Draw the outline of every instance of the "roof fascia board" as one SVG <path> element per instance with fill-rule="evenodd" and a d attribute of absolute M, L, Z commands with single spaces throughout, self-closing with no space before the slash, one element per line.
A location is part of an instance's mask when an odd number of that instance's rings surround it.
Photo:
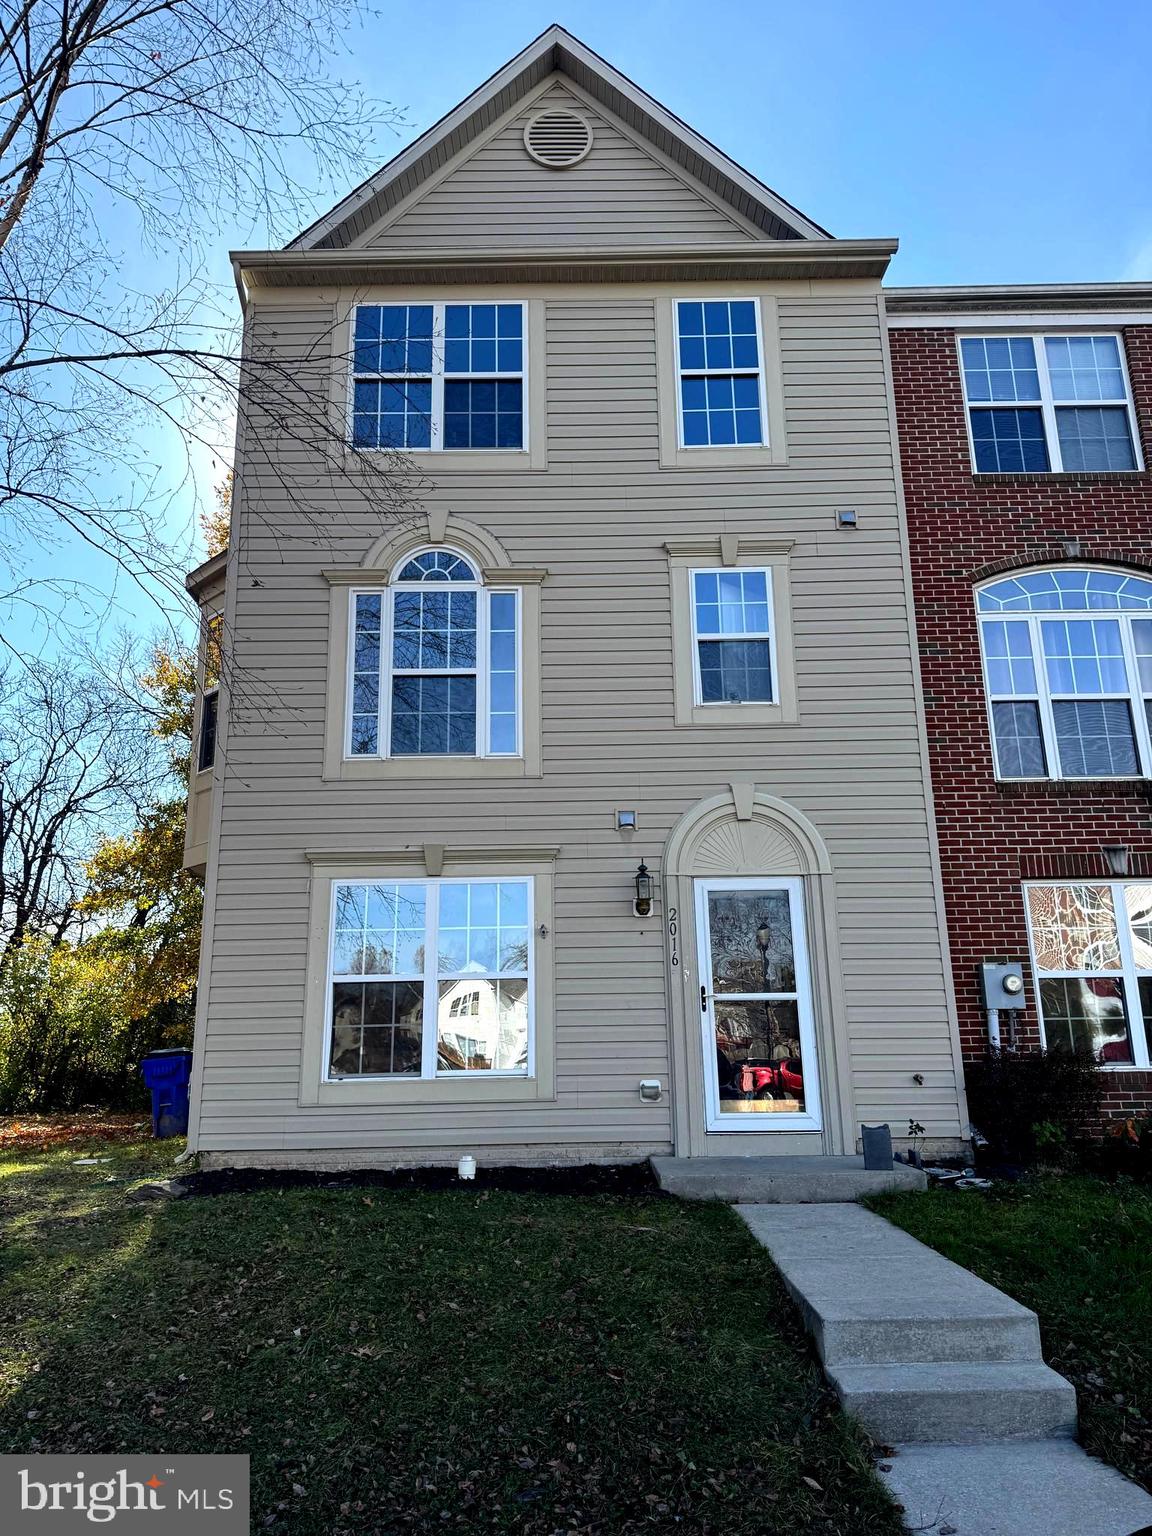
<path fill-rule="evenodd" d="M 679 281 L 698 274 L 704 279 L 724 267 L 734 270 L 736 281 L 744 274 L 789 276 L 789 268 L 807 267 L 834 278 L 851 266 L 850 276 L 881 278 L 899 244 L 894 240 L 741 241 L 730 244 L 670 249 L 650 246 L 622 251 L 593 248 L 509 249 L 443 252 L 326 249 L 315 251 L 254 251 L 230 253 L 241 284 L 247 273 L 268 275 L 272 282 L 255 286 L 275 286 L 278 273 L 286 280 L 278 286 L 297 286 L 291 274 L 308 275 L 308 286 L 319 286 L 334 280 L 343 285 L 381 280 L 395 282 L 404 280 L 433 286 L 454 281 L 481 282 L 495 280 L 519 282 L 645 281 L 661 271 L 672 275 L 656 277 L 656 281 Z M 555 275 L 563 267 L 567 276 Z"/>
<path fill-rule="evenodd" d="M 765 232 L 747 218 L 729 202 L 715 193 L 683 166 L 664 153 L 654 141 L 639 132 L 618 115 L 612 106 L 598 99 L 571 76 L 563 73 L 562 78 L 567 89 L 582 103 L 605 115 L 616 129 L 635 147 L 645 153 L 695 195 L 702 199 L 731 222 L 735 228 L 746 233 L 752 238 L 762 241 L 766 238 Z M 555 77 L 549 77 L 543 84 L 547 87 Z"/>
<path fill-rule="evenodd" d="M 556 40 L 561 62 L 566 54 L 580 61 L 593 77 L 617 90 L 643 114 L 688 145 L 697 155 L 753 198 L 767 207 L 783 222 L 808 239 L 823 240 L 833 238 L 826 231 L 731 159 L 726 154 L 572 35 L 558 28 Z"/>
<path fill-rule="evenodd" d="M 285 248 L 290 251 L 310 249 L 386 185 L 411 167 L 432 147 L 464 123 L 491 98 L 510 85 L 555 49 L 555 27 L 550 27 L 455 107 L 432 125 L 411 144 L 358 186 L 326 214 L 307 228 Z"/>
<path fill-rule="evenodd" d="M 1044 304 L 1051 308 L 1076 308 L 1100 304 L 1127 305 L 1140 308 L 1152 305 L 1152 283 L 1115 282 L 1094 284 L 981 285 L 906 287 L 884 288 L 885 302 L 890 311 L 898 313 L 907 312 L 941 313 L 949 308 L 970 310 L 1023 309 L 1031 305 Z"/>
<path fill-rule="evenodd" d="M 602 86 L 607 94 L 615 91 L 643 116 L 683 143 L 695 155 L 805 240 L 829 240 L 831 236 L 739 165 L 562 28 L 554 25 L 393 159 L 293 240 L 287 250 L 310 250 L 383 189 L 479 111 L 498 94 L 544 63 L 545 76 L 556 69 L 573 79 L 565 65 L 570 59 L 582 65 L 590 80 Z M 619 118 L 608 99 L 601 102 Z M 593 89 L 591 96 L 600 103 L 600 94 Z"/>
<path fill-rule="evenodd" d="M 1152 325 L 1152 310 L 1142 311 L 1114 310 L 1104 306 L 1095 309 L 1002 311 L 998 310 L 911 313 L 903 312 L 886 316 L 889 329 L 928 329 L 932 328 L 1001 330 L 1018 328 L 1033 329 L 1054 326 L 1081 328 Z"/>
<path fill-rule="evenodd" d="M 506 125 L 512 115 L 526 109 L 548 90 L 556 71 L 551 71 L 486 128 L 480 131 L 439 167 L 396 203 L 381 219 L 376 221 L 341 249 L 348 251 L 371 249 L 369 242 L 375 240 L 420 202 L 441 183 L 487 145 Z"/>

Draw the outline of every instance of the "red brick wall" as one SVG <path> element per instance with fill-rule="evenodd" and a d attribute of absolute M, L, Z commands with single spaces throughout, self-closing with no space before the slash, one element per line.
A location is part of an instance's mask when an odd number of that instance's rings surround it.
<path fill-rule="evenodd" d="M 1021 891 L 1021 879 L 1103 877 L 1108 872 L 1099 849 L 1106 843 L 1125 843 L 1132 851 L 1131 874 L 1152 876 L 1152 783 L 998 784 L 995 780 L 972 589 L 975 583 L 1002 570 L 1066 560 L 1119 562 L 1152 570 L 1152 475 L 972 475 L 955 335 L 946 327 L 892 329 L 891 346 L 932 771 L 962 1044 L 966 1058 L 981 1052 L 987 1037 L 975 976 L 978 961 L 1000 955 L 1025 962 L 1029 1009 L 1020 1017 L 1023 1042 L 1038 1040 Z M 1152 325 L 1123 332 L 1146 463 L 1152 462 Z M 1152 1113 L 1152 1072 L 1121 1072 L 1111 1078 L 1108 1109 L 1116 1114 Z"/>

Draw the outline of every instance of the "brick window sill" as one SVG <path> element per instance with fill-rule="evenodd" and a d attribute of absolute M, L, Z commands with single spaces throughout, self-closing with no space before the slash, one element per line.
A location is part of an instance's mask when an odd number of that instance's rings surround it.
<path fill-rule="evenodd" d="M 1033 485 L 1080 486 L 1097 488 L 1114 485 L 1146 484 L 1150 479 L 1147 471 L 1092 473 L 1078 472 L 1038 472 L 1028 473 L 974 472 L 971 477 L 973 485 Z"/>
<path fill-rule="evenodd" d="M 997 794 L 1005 798 L 1053 797 L 1102 796 L 1127 797 L 1152 795 L 1152 780 L 1139 778 L 1125 779 L 1079 779 L 1011 781 L 994 780 Z"/>

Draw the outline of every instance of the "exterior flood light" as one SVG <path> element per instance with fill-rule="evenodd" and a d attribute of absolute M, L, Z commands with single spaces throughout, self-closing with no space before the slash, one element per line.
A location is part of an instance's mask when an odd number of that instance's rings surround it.
<path fill-rule="evenodd" d="M 635 897 L 633 906 L 634 914 L 638 917 L 646 917 L 651 916 L 653 896 L 653 881 L 645 863 L 641 861 L 635 876 Z"/>

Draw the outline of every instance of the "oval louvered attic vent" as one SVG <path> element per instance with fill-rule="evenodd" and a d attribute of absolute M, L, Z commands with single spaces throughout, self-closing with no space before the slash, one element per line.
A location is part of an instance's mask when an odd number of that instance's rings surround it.
<path fill-rule="evenodd" d="M 540 112 L 529 121 L 524 132 L 524 140 L 527 151 L 536 161 L 551 168 L 565 168 L 575 165 L 590 152 L 593 137 L 590 124 L 571 110 L 554 108 Z"/>

